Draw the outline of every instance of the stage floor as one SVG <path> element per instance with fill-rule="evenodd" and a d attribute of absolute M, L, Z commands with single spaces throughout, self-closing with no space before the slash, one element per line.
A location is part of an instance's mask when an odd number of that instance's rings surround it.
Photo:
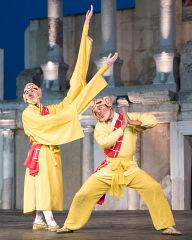
<path fill-rule="evenodd" d="M 163 236 L 160 232 L 154 230 L 148 211 L 97 211 L 93 213 L 89 221 L 86 226 L 82 229 L 69 234 L 58 234 L 51 232 L 41 232 L 31 230 L 33 219 L 34 221 L 34 215 L 27 216 L 27 215 L 24 216 L 21 211 L 4 211 L 0 211 L 0 239 L 5 240 L 32 240 L 30 239 L 37 240 L 56 240 L 60 239 L 77 240 L 105 240 L 109 239 L 124 240 L 122 239 L 131 240 L 192 240 L 192 211 L 174 211 L 175 220 L 177 225 L 177 228 L 183 232 L 183 236 Z M 58 224 L 62 226 L 63 222 L 66 217 L 67 212 L 59 213 L 58 212 L 54 214 L 55 218 Z"/>

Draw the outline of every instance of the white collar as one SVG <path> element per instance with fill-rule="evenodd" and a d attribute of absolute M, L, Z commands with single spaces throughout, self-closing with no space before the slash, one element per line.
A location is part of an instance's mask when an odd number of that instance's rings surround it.
<path fill-rule="evenodd" d="M 115 112 L 114 111 L 114 115 L 112 120 L 111 121 L 111 125 L 114 126 L 115 126 L 115 124 L 118 118 L 119 118 L 119 114 Z"/>

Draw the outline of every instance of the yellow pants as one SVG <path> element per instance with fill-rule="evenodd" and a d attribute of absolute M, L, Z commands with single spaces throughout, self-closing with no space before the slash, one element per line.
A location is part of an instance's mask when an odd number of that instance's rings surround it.
<path fill-rule="evenodd" d="M 104 168 L 90 176 L 80 189 L 76 194 L 73 200 L 66 220 L 63 226 L 72 230 L 76 230 L 82 228 L 87 222 L 98 200 L 110 189 L 111 181 L 112 176 L 110 175 L 109 170 Z M 168 202 L 159 183 L 155 181 L 152 177 L 142 170 L 138 170 L 138 171 L 129 175 L 125 177 L 125 182 L 127 187 L 131 188 L 138 192 L 144 200 L 149 210 L 154 226 L 158 230 L 163 229 L 175 225 L 172 213 Z"/>

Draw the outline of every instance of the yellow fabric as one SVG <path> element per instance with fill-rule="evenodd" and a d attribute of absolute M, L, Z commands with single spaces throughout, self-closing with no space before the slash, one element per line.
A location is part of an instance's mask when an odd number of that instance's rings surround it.
<path fill-rule="evenodd" d="M 70 142 L 83 137 L 83 133 L 79 119 L 79 114 L 83 112 L 89 105 L 91 101 L 107 84 L 101 75 L 101 74 L 107 70 L 108 66 L 104 65 L 95 75 L 85 87 L 87 70 L 91 51 L 92 40 L 87 36 L 88 30 L 88 25 L 85 24 L 82 36 L 79 53 L 75 70 L 70 82 L 70 89 L 68 92 L 67 96 L 61 103 L 48 106 L 50 114 L 44 116 L 40 115 L 40 108 L 37 107 L 31 104 L 23 111 L 22 118 L 24 130 L 27 136 L 32 139 L 35 143 L 39 143 L 43 145 L 40 151 L 39 158 L 39 168 L 40 170 L 37 176 L 33 177 L 29 175 L 28 169 L 26 170 L 24 188 L 24 213 L 31 212 L 37 210 L 63 210 L 63 194 L 62 171 L 61 160 L 59 150 L 57 146 L 58 145 Z"/>
<path fill-rule="evenodd" d="M 66 220 L 63 227 L 73 230 L 81 229 L 87 222 L 97 202 L 106 192 L 110 191 L 118 193 L 114 195 L 121 195 L 122 191 L 121 187 L 126 186 L 131 188 L 138 192 L 144 200 L 149 209 L 154 226 L 157 230 L 166 228 L 175 225 L 171 210 L 168 202 L 159 183 L 158 183 L 144 171 L 138 168 L 137 164 L 133 160 L 133 156 L 135 152 L 135 148 L 137 135 L 137 132 L 144 129 L 155 126 L 157 123 L 156 119 L 152 115 L 138 114 L 133 114 L 129 113 L 129 117 L 135 120 L 142 120 L 142 127 L 137 129 L 129 126 L 124 132 L 122 146 L 119 153 L 118 158 L 106 158 L 110 163 L 95 173 L 91 175 L 76 194 L 73 200 Z M 94 135 L 97 142 L 98 142 L 102 149 L 107 146 L 113 146 L 118 139 L 123 133 L 122 129 L 118 129 L 113 132 L 113 127 L 108 123 L 98 123 L 96 126 Z"/>
<path fill-rule="evenodd" d="M 133 127 L 133 126 L 131 127 L 137 131 L 137 132 L 140 131 L 144 130 L 148 128 L 151 128 L 157 125 L 157 120 L 154 115 L 142 113 L 128 113 L 128 117 L 129 116 L 131 120 L 138 120 L 142 123 L 140 127 Z"/>
<path fill-rule="evenodd" d="M 64 227 L 72 230 L 76 230 L 82 228 L 87 222 L 93 210 L 96 203 L 110 188 L 113 174 L 111 169 L 108 165 L 92 175 L 84 184 L 81 188 L 76 194 L 73 200 L 66 220 L 64 223 Z M 150 214 L 155 228 L 158 230 L 166 228 L 175 225 L 172 213 L 168 202 L 165 196 L 159 183 L 158 183 L 143 170 L 139 170 L 125 177 L 125 185 L 133 189 L 139 193 L 144 200 L 149 209 Z"/>
<path fill-rule="evenodd" d="M 66 97 L 65 97 L 63 101 L 58 104 L 54 104 L 49 106 L 49 109 L 50 113 L 55 113 L 59 112 L 72 103 L 76 98 L 79 94 L 80 92 L 86 84 L 86 79 L 90 58 L 90 56 L 92 48 L 92 40 L 88 35 L 89 24 L 84 24 L 81 41 L 77 60 L 76 65 L 71 78 L 70 81 L 70 87 Z M 107 70 L 105 65 L 99 70 L 98 74 L 102 75 L 106 70 Z"/>
<path fill-rule="evenodd" d="M 59 211 L 63 210 L 63 190 L 62 171 L 62 167 L 61 163 L 60 152 L 54 152 L 47 146 L 43 145 L 39 154 L 39 168 L 40 170 L 37 176 L 34 177 L 30 176 L 28 168 L 26 170 L 24 188 L 24 213 L 28 213 L 37 210 L 59 210 Z"/>
<path fill-rule="evenodd" d="M 125 177 L 126 176 L 129 174 L 130 174 L 139 170 L 139 168 L 136 162 L 131 159 L 131 160 L 128 158 L 117 157 L 119 158 L 112 158 L 106 157 L 107 161 L 111 163 L 110 166 L 111 169 L 113 173 L 111 187 L 109 193 L 109 195 L 114 196 L 124 196 Z"/>
<path fill-rule="evenodd" d="M 132 173 L 138 170 L 138 166 L 135 164 L 137 163 L 132 160 L 136 150 L 136 144 L 138 131 L 153 127 L 157 124 L 157 120 L 154 116 L 149 114 L 133 113 L 128 113 L 129 118 L 132 120 L 138 120 L 142 122 L 141 127 L 137 128 L 133 126 L 128 126 L 123 132 L 122 128 L 118 128 L 117 130 L 113 131 L 113 126 L 108 122 L 98 122 L 95 127 L 94 136 L 96 141 L 100 146 L 102 151 L 104 152 L 104 149 L 112 147 L 118 140 L 124 134 L 120 151 L 117 158 L 106 159 L 110 162 L 112 162 L 113 176 L 111 188 L 109 194 L 113 196 L 124 196 L 124 175 L 128 175 L 128 171 Z"/>
<path fill-rule="evenodd" d="M 84 136 L 79 120 L 79 113 L 83 112 L 89 105 L 91 101 L 107 84 L 100 74 L 96 74 L 93 78 L 81 91 L 78 96 L 71 104 L 60 111 L 57 111 L 57 114 L 49 114 L 44 116 L 40 115 L 40 109 L 34 105 L 30 105 L 23 111 L 22 118 L 25 133 L 30 137 L 31 135 L 36 142 L 47 145 L 58 145 L 70 142 L 80 138 Z M 56 105 L 54 107 L 56 110 Z"/>

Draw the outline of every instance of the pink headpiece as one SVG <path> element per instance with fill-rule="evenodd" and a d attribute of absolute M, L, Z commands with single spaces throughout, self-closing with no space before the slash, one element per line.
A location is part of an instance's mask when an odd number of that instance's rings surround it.
<path fill-rule="evenodd" d="M 96 112 L 100 111 L 99 110 L 98 107 L 102 105 L 107 105 L 105 106 L 110 107 L 112 106 L 112 102 L 110 97 L 109 96 L 105 96 L 107 97 L 100 98 L 93 101 L 91 105 L 93 113 Z"/>

